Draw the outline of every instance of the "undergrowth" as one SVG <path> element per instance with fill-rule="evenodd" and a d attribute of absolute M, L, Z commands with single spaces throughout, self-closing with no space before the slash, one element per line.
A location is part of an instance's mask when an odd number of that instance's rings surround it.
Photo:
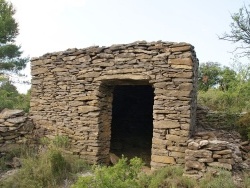
<path fill-rule="evenodd" d="M 68 144 L 67 137 L 58 137 L 52 140 L 43 139 L 44 149 L 34 155 L 23 155 L 19 158 L 21 158 L 22 167 L 18 171 L 17 173 L 1 182 L 0 183 L 0 187 L 9 188 L 43 188 L 48 187 L 48 188 L 61 187 L 67 182 L 71 182 L 75 181 L 77 177 L 77 173 L 89 169 L 89 166 L 82 160 L 75 156 L 64 153 L 63 150 Z"/>
<path fill-rule="evenodd" d="M 234 184 L 231 174 L 231 172 L 227 171 L 221 171 L 220 170 L 219 175 L 215 176 L 211 173 L 206 173 L 204 177 L 203 177 L 199 183 L 199 187 L 202 188 L 236 188 L 236 186 Z"/>
<path fill-rule="evenodd" d="M 250 140 L 250 112 L 249 112 L 245 114 L 241 117 L 240 118 L 237 123 L 238 127 L 238 130 L 243 137 L 244 138 L 248 138 L 246 139 Z"/>
<path fill-rule="evenodd" d="M 127 158 L 123 157 L 113 166 L 92 165 L 92 169 L 83 161 L 75 156 L 64 153 L 63 151 L 69 147 L 69 141 L 67 137 L 56 137 L 52 140 L 42 138 L 43 148 L 39 153 L 29 149 L 21 149 L 21 151 L 13 151 L 10 157 L 21 155 L 21 160 L 22 166 L 17 173 L 0 182 L 0 187 L 7 188 L 57 188 L 62 187 L 83 188 L 148 188 L 166 188 L 164 187 L 174 188 L 232 188 L 236 187 L 232 179 L 231 173 L 227 171 L 221 171 L 215 176 L 214 174 L 206 173 L 202 179 L 198 181 L 194 179 L 183 176 L 184 168 L 181 166 L 167 166 L 149 173 L 145 173 L 142 169 L 144 165 L 143 161 L 139 158 L 136 157 L 129 160 Z M 241 187 L 248 188 L 250 183 L 249 173 L 245 173 Z M 83 172 L 90 171 L 92 172 L 87 176 L 79 176 L 79 172 Z"/>
<path fill-rule="evenodd" d="M 222 170 L 218 172 L 218 176 L 207 172 L 201 180 L 197 180 L 183 176 L 184 169 L 180 166 L 168 166 L 155 171 L 151 174 L 147 174 L 143 173 L 141 169 L 143 164 L 140 158 L 135 158 L 129 161 L 125 158 L 121 158 L 116 165 L 107 167 L 105 166 L 94 166 L 93 172 L 94 172 L 92 176 L 83 177 L 79 177 L 76 183 L 71 188 L 105 188 L 103 187 L 112 188 L 125 188 L 129 187 L 134 188 L 236 188 L 236 185 L 234 183 L 230 172 Z M 242 187 L 248 188 L 249 182 L 249 177 L 246 173 Z"/>

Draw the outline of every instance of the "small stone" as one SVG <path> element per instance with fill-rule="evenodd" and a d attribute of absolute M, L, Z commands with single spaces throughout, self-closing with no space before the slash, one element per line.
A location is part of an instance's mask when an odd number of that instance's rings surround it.
<path fill-rule="evenodd" d="M 198 150 L 200 146 L 199 145 L 197 142 L 190 142 L 188 145 L 188 149 L 193 150 Z"/>
<path fill-rule="evenodd" d="M 222 158 L 217 160 L 219 161 L 217 162 L 223 163 L 227 163 L 233 165 L 234 164 L 234 160 L 232 159 L 226 159 Z"/>
<path fill-rule="evenodd" d="M 81 113 L 86 113 L 99 110 L 99 108 L 94 106 L 79 106 L 78 108 L 78 112 Z"/>
<path fill-rule="evenodd" d="M 230 164 L 217 162 L 213 162 L 211 163 L 207 163 L 209 166 L 223 168 L 223 169 L 232 170 L 232 165 Z"/>
<path fill-rule="evenodd" d="M 154 162 L 168 164 L 176 164 L 174 157 L 164 156 L 162 156 L 152 155 L 151 160 Z"/>
<path fill-rule="evenodd" d="M 196 161 L 186 161 L 185 166 L 185 168 L 186 170 L 193 169 L 201 170 L 205 168 L 205 167 L 204 163 L 203 163 Z"/>
<path fill-rule="evenodd" d="M 169 121 L 163 120 L 165 121 L 158 121 L 154 122 L 154 128 L 164 129 L 169 128 L 176 128 L 180 127 L 180 126 L 179 122 L 175 121 Z"/>
<path fill-rule="evenodd" d="M 191 58 L 177 58 L 175 59 L 170 59 L 169 62 L 170 65 L 189 65 L 187 66 L 193 65 L 193 62 Z"/>
<path fill-rule="evenodd" d="M 204 149 L 200 150 L 191 150 L 187 149 L 185 152 L 187 156 L 190 156 L 202 158 L 211 158 L 212 156 L 212 152 Z"/>
<path fill-rule="evenodd" d="M 0 117 L 0 119 L 5 119 L 15 116 L 23 115 L 24 113 L 24 111 L 22 110 L 15 110 L 5 109 L 1 112 Z"/>
<path fill-rule="evenodd" d="M 232 150 L 228 149 L 227 150 L 215 151 L 212 153 L 222 155 L 232 154 Z"/>
<path fill-rule="evenodd" d="M 203 163 L 212 162 L 215 160 L 212 158 L 199 158 L 198 161 Z"/>
<path fill-rule="evenodd" d="M 217 154 L 213 154 L 213 156 L 212 157 L 216 159 L 221 158 L 222 158 L 222 156 Z"/>
<path fill-rule="evenodd" d="M 119 162 L 119 157 L 113 153 L 111 153 L 109 154 L 110 158 L 110 162 L 114 165 L 117 164 L 118 160 Z"/>
<path fill-rule="evenodd" d="M 201 140 L 199 143 L 200 147 L 201 147 L 205 146 L 209 144 L 209 141 L 207 140 Z"/>
<path fill-rule="evenodd" d="M 6 120 L 9 122 L 15 124 L 17 124 L 25 122 L 25 120 L 28 118 L 24 117 L 17 117 L 15 118 L 11 118 Z"/>

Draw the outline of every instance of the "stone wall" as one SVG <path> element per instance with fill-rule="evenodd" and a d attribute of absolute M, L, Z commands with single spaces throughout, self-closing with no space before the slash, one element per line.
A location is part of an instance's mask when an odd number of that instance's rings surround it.
<path fill-rule="evenodd" d="M 234 170 L 235 171 L 239 170 L 239 171 L 250 168 L 249 157 L 248 158 L 249 153 L 246 150 L 249 144 L 248 140 L 247 142 L 242 142 L 238 133 L 234 132 L 218 131 L 207 131 L 197 132 L 192 139 L 188 140 L 188 146 L 185 152 L 185 171 L 184 175 L 190 177 L 201 178 L 205 172 L 209 171 L 213 173 L 217 173 L 219 168 L 230 171 Z"/>
<path fill-rule="evenodd" d="M 5 145 L 12 144 L 22 144 L 27 142 L 31 142 L 33 138 L 32 134 L 31 134 L 34 128 L 34 125 L 32 121 L 28 116 L 23 110 L 13 110 L 5 109 L 1 111 L 0 116 L 0 145 L 1 147 L 0 152 L 4 147 Z"/>
<path fill-rule="evenodd" d="M 41 57 L 31 59 L 32 86 L 31 91 L 31 106 L 30 113 L 36 126 L 45 128 L 53 133 L 53 135 L 62 134 L 68 135 L 71 140 L 72 146 L 72 153 L 77 154 L 91 163 L 101 162 L 107 163 L 109 159 L 111 132 L 113 90 L 116 85 L 150 85 L 154 89 L 153 122 L 153 130 L 151 164 L 151 168 L 157 168 L 169 164 L 184 163 L 185 150 L 187 146 L 187 142 L 194 129 L 196 118 L 196 107 L 197 77 L 198 61 L 194 51 L 194 47 L 186 43 L 161 42 L 161 41 L 148 43 L 144 41 L 138 41 L 130 44 L 114 45 L 107 47 L 92 46 L 84 49 L 68 49 L 67 51 L 51 53 L 46 54 Z"/>
<path fill-rule="evenodd" d="M 235 129 L 236 127 L 236 123 L 238 120 L 242 115 L 242 114 L 219 112 L 209 110 L 209 108 L 203 106 L 197 105 L 197 128 L 203 128 L 212 130 L 213 129 L 219 129 L 228 130 Z"/>

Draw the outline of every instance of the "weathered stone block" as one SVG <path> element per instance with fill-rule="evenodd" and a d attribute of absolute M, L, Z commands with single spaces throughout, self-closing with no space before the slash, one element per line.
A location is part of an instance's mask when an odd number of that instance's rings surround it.
<path fill-rule="evenodd" d="M 180 127 L 180 126 L 179 122 L 174 121 L 170 121 L 165 120 L 161 121 L 154 122 L 154 128 L 165 129 L 172 128 L 176 128 Z"/>
<path fill-rule="evenodd" d="M 193 62 L 191 58 L 178 58 L 174 59 L 169 59 L 169 62 L 167 62 L 171 65 L 191 65 L 189 66 L 193 65 Z"/>
<path fill-rule="evenodd" d="M 212 152 L 215 154 L 222 155 L 232 154 L 232 150 L 231 149 L 228 149 L 224 150 L 216 151 Z"/>
<path fill-rule="evenodd" d="M 197 142 L 190 142 L 188 145 L 188 149 L 193 150 L 197 150 L 201 147 L 200 146 Z"/>
<path fill-rule="evenodd" d="M 185 152 L 187 156 L 190 156 L 202 158 L 212 158 L 212 152 L 204 149 L 198 150 L 193 150 L 187 149 Z"/>
<path fill-rule="evenodd" d="M 185 142 L 189 139 L 186 137 L 179 136 L 173 135 L 166 135 L 166 139 L 172 141 L 179 143 L 184 142 Z"/>
<path fill-rule="evenodd" d="M 48 72 L 48 69 L 46 68 L 38 68 L 33 70 L 32 70 L 31 74 L 33 75 L 31 76 L 37 76 L 35 75 L 42 74 Z"/>
<path fill-rule="evenodd" d="M 151 160 L 154 162 L 168 164 L 176 164 L 174 157 L 164 156 L 162 156 L 152 155 Z"/>
<path fill-rule="evenodd" d="M 172 68 L 179 69 L 185 69 L 190 70 L 194 67 L 187 65 L 173 65 L 175 64 L 171 65 Z"/>
<path fill-rule="evenodd" d="M 0 117 L 0 119 L 6 119 L 10 117 L 21 115 L 25 114 L 24 113 L 24 111 L 22 110 L 15 110 L 17 109 L 13 110 L 5 109 L 1 112 Z"/>
<path fill-rule="evenodd" d="M 99 108 L 94 106 L 79 106 L 78 108 L 78 112 L 81 113 L 86 113 L 95 111 L 99 110 Z"/>
<path fill-rule="evenodd" d="M 25 121 L 27 118 L 23 116 L 24 117 L 19 117 L 7 119 L 8 122 L 15 124 L 17 124 L 25 122 Z"/>
<path fill-rule="evenodd" d="M 186 161 L 185 166 L 185 168 L 187 171 L 191 169 L 191 170 L 194 169 L 201 170 L 205 169 L 205 167 L 204 163 L 203 163 L 196 161 Z"/>
<path fill-rule="evenodd" d="M 191 48 L 191 46 L 180 46 L 178 47 L 170 48 L 171 52 L 180 52 L 189 51 Z"/>
<path fill-rule="evenodd" d="M 232 170 L 232 165 L 227 163 L 213 162 L 211 163 L 206 163 L 210 166 L 213 167 L 217 167 L 229 170 Z"/>
<path fill-rule="evenodd" d="M 199 158 L 198 161 L 203 163 L 212 162 L 215 160 L 212 158 Z"/>

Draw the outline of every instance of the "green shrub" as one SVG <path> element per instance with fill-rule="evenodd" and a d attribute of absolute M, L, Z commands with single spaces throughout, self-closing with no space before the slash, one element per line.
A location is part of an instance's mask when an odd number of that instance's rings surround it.
<path fill-rule="evenodd" d="M 143 165 L 143 164 L 142 160 L 138 158 L 134 158 L 132 159 L 128 162 L 127 158 L 122 157 L 115 166 L 94 166 L 94 174 L 93 176 L 83 177 L 79 177 L 78 181 L 71 187 L 76 188 L 101 188 L 105 187 L 114 188 L 125 188 L 129 187 L 134 188 L 140 187 L 139 184 L 138 180 L 140 176 L 140 172 Z"/>
<path fill-rule="evenodd" d="M 220 170 L 219 175 L 215 176 L 214 175 L 210 173 L 206 173 L 204 177 L 203 177 L 199 183 L 199 187 L 202 188 L 235 188 L 236 186 L 234 184 L 231 174 L 231 172 L 225 171 L 221 171 Z"/>
<path fill-rule="evenodd" d="M 0 172 L 2 172 L 11 168 L 11 166 L 7 164 L 11 164 L 13 160 L 14 157 L 21 158 L 23 158 L 29 156 L 34 156 L 35 152 L 36 152 L 36 148 L 33 146 L 29 146 L 25 144 L 14 144 L 12 145 L 4 146 L 0 149 L 3 151 L 4 155 L 0 157 Z"/>
<path fill-rule="evenodd" d="M 69 142 L 70 144 L 69 139 L 68 137 L 63 135 L 61 136 L 57 135 L 52 141 L 54 146 L 61 148 L 68 148 L 69 146 Z"/>
<path fill-rule="evenodd" d="M 130 187 L 135 188 L 139 188 L 146 187 L 144 188 L 175 187 L 186 187 L 188 188 L 195 187 L 196 183 L 193 179 L 189 179 L 182 176 L 183 172 L 183 168 L 179 166 L 168 166 L 164 168 L 160 169 L 156 171 L 150 175 L 144 174 L 141 170 L 143 163 L 139 158 L 135 158 L 131 159 L 129 164 L 126 158 L 121 158 L 117 164 L 111 167 L 101 166 L 95 166 L 94 171 L 94 175 L 85 177 L 79 177 L 78 181 L 71 188 L 101 188 L 105 187 L 112 188 L 125 188 Z"/>
<path fill-rule="evenodd" d="M 48 144 L 47 150 L 36 154 L 28 155 L 29 152 L 26 152 L 25 156 L 21 158 L 22 166 L 16 174 L 8 178 L 0 183 L 0 187 L 13 188 L 11 187 L 26 188 L 37 188 L 42 187 L 40 188 L 49 187 L 62 187 L 64 181 L 75 181 L 76 177 L 76 173 L 80 171 L 86 170 L 89 168 L 84 161 L 82 161 L 79 157 L 68 154 L 63 153 L 60 148 L 54 145 L 54 143 L 61 143 L 60 141 L 63 140 L 63 144 L 66 138 L 59 138 L 59 135 L 56 140 L 41 139 L 44 141 L 49 141 L 45 143 Z"/>
<path fill-rule="evenodd" d="M 50 153 L 49 160 L 50 158 L 51 171 L 52 175 L 57 179 L 63 179 L 67 178 L 67 172 L 69 172 L 71 171 L 71 167 L 70 165 L 65 159 L 60 151 L 56 150 L 52 151 Z"/>
<path fill-rule="evenodd" d="M 29 90 L 27 94 L 19 94 L 15 86 L 8 81 L 9 82 L 5 82 L 0 85 L 0 111 L 4 109 L 4 108 L 15 109 L 22 109 L 26 112 L 28 112 L 30 107 L 30 92 Z"/>
<path fill-rule="evenodd" d="M 243 89 L 231 90 L 224 91 L 217 89 L 210 89 L 207 91 L 198 91 L 198 103 L 204 106 L 210 107 L 208 108 L 215 111 L 220 111 L 233 113 L 237 113 L 248 110 L 250 109 L 250 98 L 248 94 L 250 92 L 246 91 L 241 90 Z"/>
<path fill-rule="evenodd" d="M 241 134 L 243 137 L 243 138 L 247 139 L 247 137 L 250 141 L 250 112 L 249 112 L 245 114 L 238 120 L 237 124 L 238 128 L 238 130 Z"/>
<path fill-rule="evenodd" d="M 188 188 L 195 187 L 196 183 L 193 179 L 190 179 L 186 177 L 182 176 L 183 172 L 183 167 L 179 166 L 168 166 L 154 172 L 153 174 L 147 177 L 148 181 L 148 186 L 145 186 L 149 188 L 170 187 L 186 187 Z"/>
<path fill-rule="evenodd" d="M 248 171 L 249 172 L 245 172 L 243 175 L 243 184 L 242 188 L 250 188 L 250 172 Z"/>

